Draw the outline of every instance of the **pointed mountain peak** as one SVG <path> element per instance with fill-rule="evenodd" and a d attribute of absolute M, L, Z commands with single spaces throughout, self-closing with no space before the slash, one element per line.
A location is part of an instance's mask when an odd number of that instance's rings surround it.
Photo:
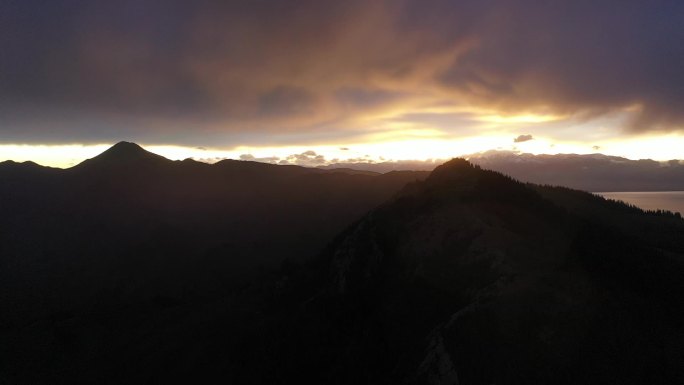
<path fill-rule="evenodd" d="M 142 150 L 144 151 L 142 147 L 134 142 L 120 141 L 112 146 L 110 149 L 113 150 L 123 150 L 127 149 L 130 150 L 134 149 L 138 150 Z"/>
<path fill-rule="evenodd" d="M 133 161 L 153 159 L 162 160 L 167 160 L 164 157 L 147 151 L 137 144 L 131 142 L 121 141 L 116 144 L 93 159 L 105 159 L 119 161 Z"/>
<path fill-rule="evenodd" d="M 474 165 L 468 161 L 462 158 L 455 158 L 441 165 L 434 169 L 428 178 L 427 181 L 432 184 L 436 183 L 455 182 L 469 180 L 471 180 L 479 174 L 483 172 L 479 166 Z"/>
<path fill-rule="evenodd" d="M 121 157 L 128 157 L 132 156 L 136 157 L 143 156 L 147 154 L 153 154 L 143 149 L 142 147 L 135 143 L 123 141 L 117 143 L 101 154 L 100 156 L 107 154 L 107 155 Z"/>
<path fill-rule="evenodd" d="M 76 166 L 91 165 L 107 166 L 116 165 L 128 165 L 141 163 L 148 163 L 152 162 L 156 163 L 165 162 L 169 162 L 169 160 L 162 156 L 150 152 L 144 149 L 136 143 L 122 141 L 117 143 L 102 153 L 93 158 L 87 160 Z"/>
<path fill-rule="evenodd" d="M 495 171 L 484 169 L 462 158 L 455 158 L 434 169 L 424 183 L 428 188 L 461 193 L 468 195 L 474 195 L 496 197 L 503 195 L 523 197 L 528 197 L 533 191 L 529 189 L 522 183 L 506 175 Z"/>

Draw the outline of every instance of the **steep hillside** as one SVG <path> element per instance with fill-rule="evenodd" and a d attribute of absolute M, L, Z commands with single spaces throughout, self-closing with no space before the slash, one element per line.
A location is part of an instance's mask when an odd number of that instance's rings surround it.
<path fill-rule="evenodd" d="M 280 356 L 296 355 L 301 360 L 288 363 L 300 369 L 288 369 L 298 381 L 333 383 L 516 384 L 582 383 L 604 384 L 680 383 L 684 378 L 684 322 L 684 281 L 684 250 L 681 246 L 684 223 L 679 218 L 648 215 L 588 194 L 566 189 L 555 190 L 552 199 L 542 197 L 551 189 L 522 184 L 500 174 L 480 169 L 460 159 L 438 167 L 426 181 L 411 184 L 394 200 L 373 211 L 336 239 L 312 269 L 309 288 L 298 288 L 307 313 L 293 315 L 286 327 L 300 331 L 294 339 L 309 337 L 310 349 L 283 344 Z M 637 230 L 656 225 L 678 236 L 658 236 Z M 576 205 L 559 203 L 580 200 L 600 211 L 592 213 Z"/>
<path fill-rule="evenodd" d="M 97 172 L 100 160 L 38 178 L 11 177 L 15 187 L 0 190 L 16 204 L 3 207 L 2 260 L 3 309 L 0 339 L 0 380 L 10 383 L 99 383 L 103 384 L 191 382 L 249 384 L 678 384 L 684 382 L 684 242 L 684 220 L 672 214 L 647 212 L 576 190 L 522 183 L 457 158 L 437 168 L 425 180 L 413 172 L 361 175 L 226 160 L 212 166 L 190 161 L 174 162 L 149 156 L 128 145 L 137 161 L 106 159 L 107 175 Z M 29 195 L 11 195 L 10 191 L 27 191 Z"/>
<path fill-rule="evenodd" d="M 0 326 L 13 328 L 30 325 L 50 317 L 61 319 L 66 314 L 79 314 L 96 305 L 106 307 L 131 306 L 161 297 L 192 302 L 216 298 L 249 284 L 261 268 L 275 268 L 286 260 L 304 260 L 317 254 L 334 235 L 395 193 L 405 184 L 426 177 L 424 173 L 363 174 L 227 160 L 211 165 L 190 160 L 172 161 L 147 151 L 134 143 L 121 142 L 98 156 L 67 170 L 45 168 L 32 163 L 0 163 L 0 267 L 0 305 L 9 311 L 0 311 Z"/>

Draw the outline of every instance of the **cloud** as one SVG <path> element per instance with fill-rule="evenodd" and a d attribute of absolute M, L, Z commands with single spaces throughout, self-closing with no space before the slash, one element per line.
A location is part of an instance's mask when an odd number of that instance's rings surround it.
<path fill-rule="evenodd" d="M 250 153 L 240 155 L 238 159 L 245 161 L 251 161 L 274 164 L 291 165 L 297 165 L 307 167 L 317 167 L 329 163 L 323 155 L 319 155 L 315 151 L 310 150 L 297 154 L 293 154 L 282 158 L 277 156 L 267 157 L 257 157 Z"/>
<path fill-rule="evenodd" d="M 300 154 L 291 155 L 283 159 L 290 164 L 292 164 L 309 167 L 313 167 L 326 164 L 326 160 L 324 156 L 316 154 L 316 152 L 308 150 Z"/>
<path fill-rule="evenodd" d="M 382 173 L 405 170 L 420 171 L 431 171 L 436 167 L 446 161 L 445 159 L 411 160 L 405 160 L 381 162 L 376 162 L 361 158 L 349 159 L 331 163 L 322 167 L 326 169 L 345 168 Z"/>
<path fill-rule="evenodd" d="M 302 114 L 314 114 L 316 111 L 316 97 L 305 89 L 301 88 L 286 86 L 278 86 L 259 96 L 259 115 L 264 116 L 288 116 Z"/>
<path fill-rule="evenodd" d="M 645 1 L 625 0 L 556 2 L 506 1 L 395 0 L 327 2 L 308 0 L 279 1 L 209 0 L 188 1 L 126 0 L 115 2 L 26 0 L 4 6 L 0 19 L 0 137 L 2 142 L 99 142 L 123 139 L 202 145 L 266 140 L 274 134 L 307 136 L 322 132 L 335 137 L 358 134 L 374 116 L 404 116 L 407 112 L 440 108 L 495 112 L 500 114 L 541 113 L 590 119 L 620 110 L 631 117 L 622 127 L 629 132 L 684 129 L 684 49 L 684 3 L 664 0 Z M 432 110 L 416 120 L 423 123 L 445 116 Z M 442 129 L 460 126 L 444 120 Z"/>
<path fill-rule="evenodd" d="M 523 134 L 525 135 L 520 135 L 513 139 L 514 143 L 520 143 L 530 141 L 534 139 L 534 138 L 532 135 L 528 134 Z"/>
<path fill-rule="evenodd" d="M 296 154 L 292 154 L 284 157 L 257 157 L 251 154 L 241 154 L 238 159 L 245 161 L 253 161 L 273 164 L 286 165 L 294 165 L 306 167 L 312 167 L 328 169 L 341 168 L 349 168 L 383 173 L 395 170 L 431 170 L 438 165 L 444 162 L 444 160 L 434 159 L 429 159 L 424 161 L 418 160 L 382 161 L 378 161 L 367 155 L 342 159 L 337 158 L 329 159 L 311 150 Z M 201 159 L 207 162 L 212 163 L 226 158 L 218 158 L 214 159 Z"/>
<path fill-rule="evenodd" d="M 256 157 L 251 154 L 241 154 L 239 157 L 240 160 L 246 161 L 250 161 L 266 163 L 275 164 L 279 162 L 280 158 L 275 156 L 271 157 Z"/>

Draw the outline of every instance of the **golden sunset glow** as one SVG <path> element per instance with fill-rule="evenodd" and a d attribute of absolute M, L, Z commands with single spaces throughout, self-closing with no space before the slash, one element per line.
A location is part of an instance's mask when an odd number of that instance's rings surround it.
<path fill-rule="evenodd" d="M 115 6 L 95 6 L 76 19 L 64 15 L 81 14 L 63 4 L 54 9 L 30 8 L 26 12 L 65 19 L 58 32 L 41 27 L 38 32 L 19 22 L 11 24 L 17 44 L 1 48 L 0 74 L 10 74 L 0 85 L 0 159 L 27 160 L 58 167 L 69 167 L 121 140 L 137 142 L 172 159 L 252 158 L 288 163 L 288 156 L 313 150 L 329 162 L 336 160 L 393 160 L 446 158 L 490 150 L 542 153 L 602 153 L 635 159 L 646 158 L 661 160 L 684 157 L 681 75 L 681 58 L 673 55 L 666 29 L 645 29 L 632 12 L 596 6 L 614 17 L 612 29 L 593 19 L 589 22 L 573 4 L 562 5 L 567 17 L 580 17 L 585 32 L 601 40 L 601 44 L 573 45 L 577 31 L 555 10 L 538 7 L 540 18 L 511 4 L 468 7 L 458 2 L 380 2 L 370 4 L 306 5 L 306 13 L 295 4 L 277 11 L 269 6 L 241 5 L 239 14 L 214 3 L 188 5 L 182 17 L 171 9 L 159 12 L 161 19 L 136 19 Z M 625 44 L 623 29 L 640 38 Z M 37 33 L 44 37 L 49 50 L 34 42 Z M 88 34 L 71 35 L 85 29 Z"/>
<path fill-rule="evenodd" d="M 0 384 L 318 384 L 357 385 L 404 384 L 684 384 L 684 0 L 603 0 L 599 1 L 479 0 L 0 0 Z"/>
<path fill-rule="evenodd" d="M 538 115 L 528 114 L 526 115 L 515 115 L 511 116 L 493 115 L 487 115 L 478 117 L 477 120 L 493 123 L 504 124 L 527 123 L 541 123 L 553 121 L 558 120 L 558 118 L 553 116 L 543 115 Z"/>
<path fill-rule="evenodd" d="M 514 143 L 510 135 L 504 133 L 460 138 L 445 138 L 441 131 L 411 130 L 398 130 L 369 135 L 366 142 L 348 143 L 342 145 L 334 144 L 315 144 L 303 146 L 239 146 L 232 148 L 208 147 L 193 147 L 162 145 L 153 145 L 145 146 L 148 150 L 173 160 L 182 160 L 188 158 L 210 163 L 223 159 L 239 159 L 244 155 L 250 155 L 258 159 L 266 159 L 274 163 L 281 161 L 289 164 L 288 157 L 308 151 L 324 156 L 325 160 L 321 165 L 346 161 L 380 162 L 394 160 L 422 160 L 435 159 L 446 160 L 454 157 L 468 155 L 491 150 L 500 150 L 534 154 L 588 154 L 597 152 L 634 159 L 653 159 L 662 161 L 681 158 L 684 145 L 684 136 L 675 134 L 659 137 L 610 140 L 596 142 L 591 147 L 579 141 L 558 142 L 546 137 L 536 137 L 532 140 L 520 143 Z M 62 168 L 71 167 L 106 150 L 111 144 L 93 145 L 0 145 L 0 152 L 9 159 L 20 162 L 30 160 L 43 165 Z"/>

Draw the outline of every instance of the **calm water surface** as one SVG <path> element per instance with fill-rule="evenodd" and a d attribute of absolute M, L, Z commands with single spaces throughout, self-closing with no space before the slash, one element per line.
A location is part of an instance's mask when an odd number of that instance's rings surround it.
<path fill-rule="evenodd" d="M 646 210 L 652 210 L 661 209 L 678 212 L 684 216 L 684 191 L 665 191 L 661 192 L 600 192 L 596 193 L 606 198 L 623 201 L 629 203 Z"/>

